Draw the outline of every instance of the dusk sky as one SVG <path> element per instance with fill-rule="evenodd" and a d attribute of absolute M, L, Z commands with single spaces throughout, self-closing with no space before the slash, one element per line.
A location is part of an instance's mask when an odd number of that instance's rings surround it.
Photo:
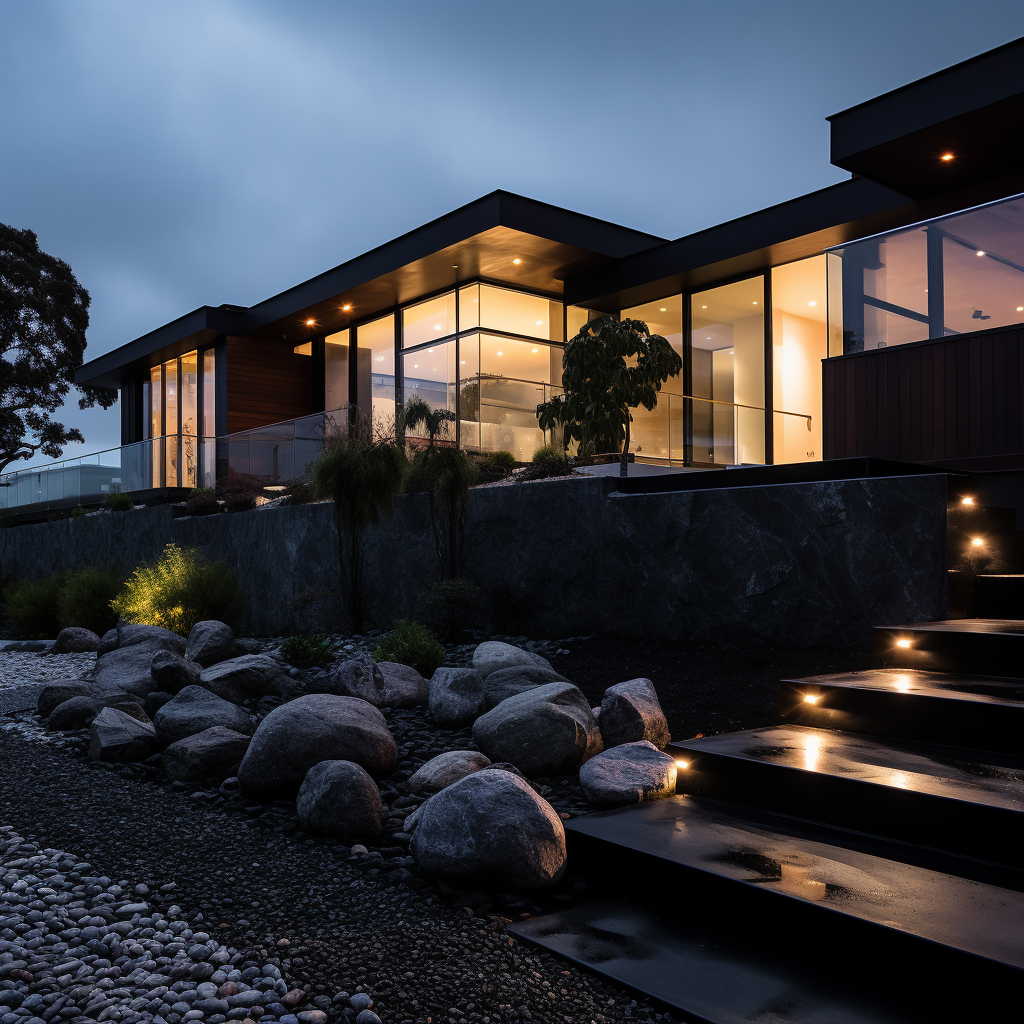
<path fill-rule="evenodd" d="M 355 2 L 0 0 L 0 221 L 36 231 L 43 249 L 68 261 L 93 298 L 87 358 L 94 358 L 202 304 L 252 304 L 499 187 L 672 239 L 833 183 L 848 175 L 829 165 L 826 116 L 1024 34 L 1022 0 L 839 2 L 670 2 L 442 2 L 438 0 Z M 73 401 L 60 419 L 83 428 L 87 444 L 69 446 L 69 457 L 119 444 L 118 409 L 81 413 Z"/>

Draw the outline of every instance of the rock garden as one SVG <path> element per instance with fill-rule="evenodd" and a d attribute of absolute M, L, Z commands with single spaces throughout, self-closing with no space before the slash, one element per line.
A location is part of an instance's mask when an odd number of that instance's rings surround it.
<path fill-rule="evenodd" d="M 0 667 L 20 658 L 67 665 L 67 676 L 39 672 L 36 711 L 11 717 L 1 735 L 46 750 L 36 762 L 47 767 L 25 785 L 69 804 L 59 817 L 72 850 L 77 806 L 96 808 L 110 791 L 114 832 L 159 829 L 165 837 L 101 849 L 103 867 L 12 833 L 0 833 L 0 853 L 8 845 L 0 896 L 0 1024 L 61 1020 L 324 1023 L 336 1020 L 391 1021 L 671 1019 L 502 935 L 505 923 L 589 898 L 592 888 L 568 864 L 563 821 L 578 814 L 674 794 L 676 762 L 663 751 L 670 732 L 652 681 L 638 677 L 607 686 L 596 704 L 537 651 L 497 640 L 473 645 L 426 677 L 409 665 L 373 658 L 367 644 L 348 643 L 332 661 L 306 668 L 292 665 L 274 643 L 240 639 L 221 621 L 201 621 L 184 637 L 163 628 L 122 623 L 101 637 L 82 629 L 62 630 L 50 653 L 34 654 L 25 643 L 0 655 Z M 168 876 L 205 872 L 188 858 L 193 815 L 218 824 L 230 857 L 196 824 L 195 855 L 213 859 L 247 895 L 236 910 L 219 876 L 187 905 Z M 429 939 L 416 940 L 417 961 L 383 968 L 394 921 L 417 919 L 439 929 L 437 951 Z M 293 891 L 299 903 L 318 891 L 316 927 L 297 908 L 241 916 L 252 894 L 249 862 L 273 905 Z M 345 956 L 325 972 L 322 943 L 336 943 L 372 924 L 353 961 Z M 466 981 L 447 972 L 454 944 L 460 971 L 476 974 L 473 999 L 436 996 Z M 66 794 L 56 795 L 51 771 L 64 773 Z M 5 811 L 31 798 L 8 790 Z M 184 801 L 193 809 L 184 821 L 171 809 Z M 261 861 L 287 861 L 267 877 Z"/>

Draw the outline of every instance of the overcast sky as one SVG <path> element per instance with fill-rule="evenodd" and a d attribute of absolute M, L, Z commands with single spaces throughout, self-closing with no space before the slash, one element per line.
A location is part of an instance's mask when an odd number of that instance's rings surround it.
<path fill-rule="evenodd" d="M 846 178 L 829 164 L 826 116 L 1024 34 L 1022 0 L 918 0 L 786 2 L 782 0 L 510 2 L 242 0 L 0 0 L 0 221 L 36 231 L 43 249 L 68 261 L 93 297 L 87 358 L 94 358 L 202 304 L 252 304 L 499 187 L 673 239 Z M 119 444 L 118 409 L 80 413 L 73 403 L 62 418 L 83 428 L 87 445 L 69 447 L 68 456 Z"/>

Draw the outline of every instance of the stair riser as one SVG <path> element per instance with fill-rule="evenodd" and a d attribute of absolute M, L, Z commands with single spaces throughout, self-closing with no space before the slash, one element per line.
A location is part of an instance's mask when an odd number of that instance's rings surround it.
<path fill-rule="evenodd" d="M 1009 635 L 993 633 L 948 633 L 926 630 L 917 631 L 903 630 L 892 632 L 877 630 L 876 643 L 879 652 L 889 657 L 896 667 L 949 672 L 966 672 L 999 676 L 1020 676 L 1024 664 L 1024 635 Z M 896 640 L 903 637 L 910 638 L 912 645 L 908 650 L 896 647 Z"/>
<path fill-rule="evenodd" d="M 874 735 L 939 743 L 1014 754 L 1024 754 L 1024 708 L 904 693 L 783 681 L 780 685 L 780 710 L 783 717 L 799 725 Z M 816 703 L 807 703 L 804 698 L 808 692 L 819 697 Z"/>
<path fill-rule="evenodd" d="M 873 835 L 926 846 L 1017 868 L 1024 866 L 1024 814 L 989 806 L 943 798 L 890 786 L 844 778 L 680 747 L 668 751 L 689 762 L 689 768 L 679 774 L 677 791 L 741 803 Z"/>

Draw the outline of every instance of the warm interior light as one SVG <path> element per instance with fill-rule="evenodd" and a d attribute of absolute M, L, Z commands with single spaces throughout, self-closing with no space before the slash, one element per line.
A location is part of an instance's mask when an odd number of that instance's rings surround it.
<path fill-rule="evenodd" d="M 755 301 L 751 304 L 756 305 L 759 303 L 756 301 Z"/>
<path fill-rule="evenodd" d="M 707 305 L 702 305 L 701 309 L 706 309 L 708 308 Z"/>
<path fill-rule="evenodd" d="M 311 319 L 307 319 L 306 324 L 308 326 L 312 326 L 315 324 L 315 320 Z"/>
<path fill-rule="evenodd" d="M 346 304 L 342 306 L 342 311 L 346 312 L 351 311 L 352 307 L 352 305 L 350 304 Z"/>
<path fill-rule="evenodd" d="M 816 704 L 819 699 L 819 695 L 809 694 L 805 694 L 803 698 L 805 702 L 812 704 Z"/>
<path fill-rule="evenodd" d="M 543 321 L 541 320 L 536 320 L 535 323 L 535 325 L 539 326 L 543 325 Z"/>
<path fill-rule="evenodd" d="M 896 646 L 903 649 L 907 649 L 911 647 L 911 640 L 903 638 L 905 639 L 898 639 L 896 642 Z"/>
<path fill-rule="evenodd" d="M 278 492 L 286 490 L 286 485 L 268 485 L 264 487 L 264 490 L 269 491 Z"/>
<path fill-rule="evenodd" d="M 986 253 L 982 250 L 978 250 L 975 254 L 979 257 L 983 257 Z"/>
<path fill-rule="evenodd" d="M 503 354 L 503 352 L 499 350 L 496 354 L 498 355 L 496 356 L 502 356 Z"/>
<path fill-rule="evenodd" d="M 1016 306 L 1016 311 L 1018 311 L 1019 312 L 1024 311 L 1024 306 L 1018 306 L 1017 308 Z"/>
<path fill-rule="evenodd" d="M 811 300 L 806 304 L 810 307 L 814 307 L 816 306 L 816 302 L 815 300 Z"/>
<path fill-rule="evenodd" d="M 434 350 L 433 348 L 428 348 L 427 352 L 431 354 L 435 351 Z"/>
<path fill-rule="evenodd" d="M 685 769 L 689 767 L 689 763 L 684 760 L 676 760 L 675 764 L 677 768 Z"/>
<path fill-rule="evenodd" d="M 983 546 L 983 542 L 982 538 L 976 537 L 971 539 L 971 545 L 974 547 L 979 547 Z"/>
<path fill-rule="evenodd" d="M 953 161 L 954 157 L 954 153 L 946 153 L 941 156 L 941 160 L 945 162 Z"/>
<path fill-rule="evenodd" d="M 961 503 L 966 506 L 972 506 L 974 503 L 974 499 L 971 497 L 964 497 Z"/>
<path fill-rule="evenodd" d="M 520 265 L 522 261 L 521 260 L 520 258 L 514 258 L 512 261 L 513 265 Z"/>
<path fill-rule="evenodd" d="M 535 354 L 539 352 L 539 348 L 535 347 L 531 349 L 531 352 Z"/>
<path fill-rule="evenodd" d="M 660 306 L 659 311 L 663 312 L 667 311 L 667 308 L 665 307 L 661 307 Z"/>

